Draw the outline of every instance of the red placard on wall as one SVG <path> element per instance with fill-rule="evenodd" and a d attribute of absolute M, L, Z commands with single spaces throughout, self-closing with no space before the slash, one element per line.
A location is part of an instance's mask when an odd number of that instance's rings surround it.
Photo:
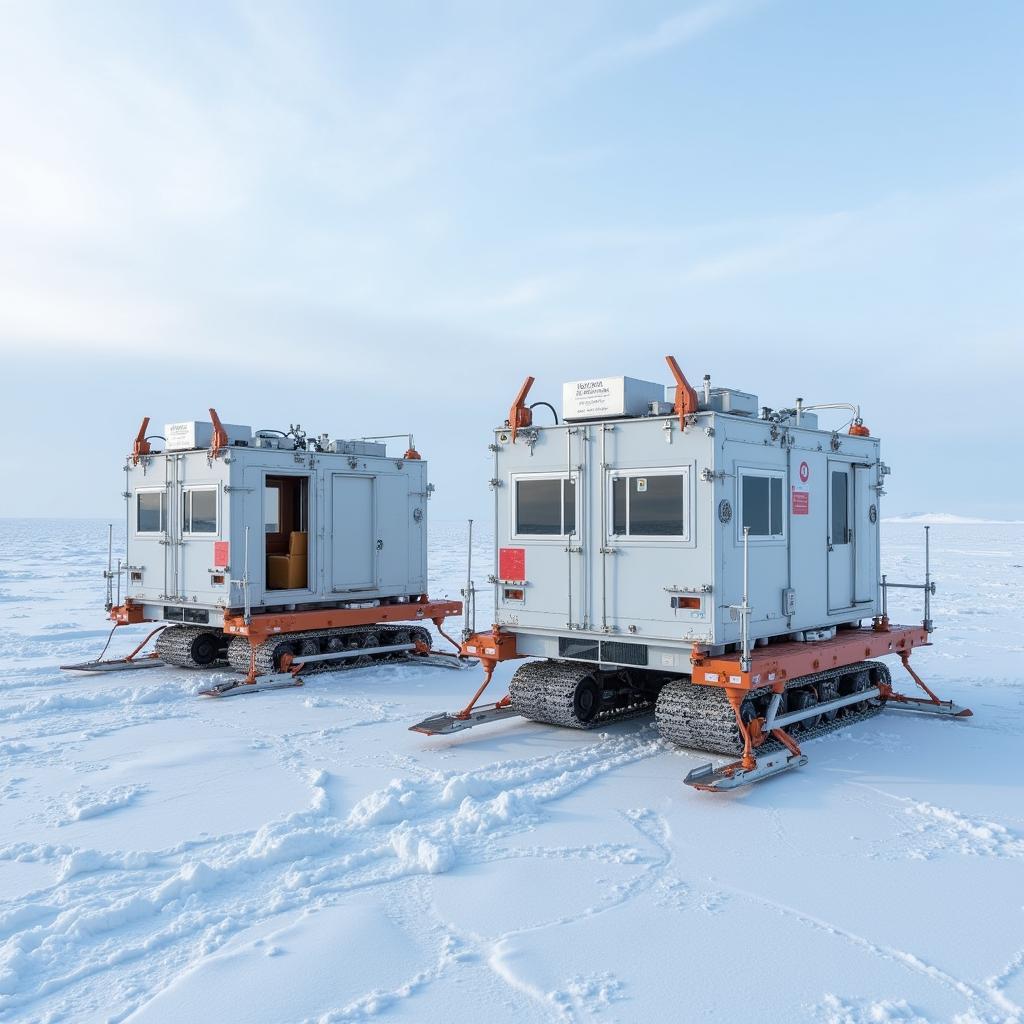
<path fill-rule="evenodd" d="M 229 563 L 229 542 L 225 541 L 214 541 L 214 568 L 221 568 L 227 567 Z"/>
<path fill-rule="evenodd" d="M 809 492 L 805 490 L 798 490 L 795 486 L 792 490 L 791 510 L 793 515 L 809 515 Z"/>
<path fill-rule="evenodd" d="M 525 548 L 509 548 L 499 548 L 499 578 L 504 581 L 521 581 L 526 579 L 525 570 Z"/>

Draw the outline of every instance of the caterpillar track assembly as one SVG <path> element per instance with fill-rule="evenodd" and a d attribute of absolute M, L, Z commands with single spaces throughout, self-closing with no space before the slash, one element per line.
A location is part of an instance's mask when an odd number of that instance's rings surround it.
<path fill-rule="evenodd" d="M 800 744 L 892 709 L 966 718 L 972 712 L 935 696 L 909 663 L 913 649 L 930 644 L 932 582 L 927 527 L 923 583 L 891 583 L 880 572 L 879 505 L 888 468 L 856 405 L 833 403 L 758 410 L 757 396 L 725 388 L 693 388 L 669 355 L 670 386 L 618 376 L 564 384 L 562 421 L 536 425 L 526 400 L 534 379 L 527 377 L 492 445 L 495 504 L 494 624 L 489 632 L 464 631 L 462 654 L 480 659 L 485 680 L 462 711 L 433 715 L 410 728 L 428 735 L 447 734 L 511 716 L 580 730 L 651 712 L 662 736 L 673 744 L 729 759 L 693 769 L 684 781 L 698 790 L 726 791 L 808 763 Z M 897 587 L 923 591 L 924 615 L 920 626 L 892 625 L 887 612 L 888 592 Z M 508 694 L 494 704 L 479 703 L 498 663 L 527 658 L 511 677 Z M 896 691 L 883 656 L 896 655 L 923 696 L 911 697 Z M 850 414 L 841 430 L 819 429 L 818 412 Z"/>
<path fill-rule="evenodd" d="M 427 594 L 427 501 L 433 488 L 411 435 L 338 441 L 325 434 L 313 439 L 295 425 L 288 432 L 222 424 L 212 407 L 209 421 L 168 424 L 163 435 L 146 435 L 149 419 L 144 419 L 125 464 L 126 552 L 114 567 L 112 533 L 108 542 L 107 609 L 115 627 L 147 622 L 161 623 L 126 658 L 95 660 L 63 667 L 71 671 L 104 672 L 163 665 L 239 673 L 202 691 L 207 696 L 226 696 L 299 685 L 309 673 L 357 668 L 383 660 L 462 667 L 469 663 L 452 639 L 452 654 L 432 651 L 431 622 L 445 639 L 444 620 L 463 611 L 460 601 L 432 600 Z M 387 441 L 405 440 L 401 455 L 388 454 Z M 154 436 L 165 442 L 162 451 L 153 451 Z"/>

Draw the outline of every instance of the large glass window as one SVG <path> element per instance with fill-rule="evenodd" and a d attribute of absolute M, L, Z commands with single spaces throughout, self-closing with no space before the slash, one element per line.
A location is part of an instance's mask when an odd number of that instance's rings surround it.
<path fill-rule="evenodd" d="M 783 508 L 783 480 L 781 474 L 772 474 L 766 473 L 752 474 L 744 473 L 741 477 L 742 526 L 748 528 L 750 537 L 782 537 L 784 533 Z"/>
<path fill-rule="evenodd" d="M 185 533 L 200 534 L 213 534 L 217 532 L 217 490 L 213 488 L 197 488 L 184 491 L 183 499 L 183 528 Z"/>
<path fill-rule="evenodd" d="M 849 543 L 849 476 L 847 470 L 831 471 L 831 543 L 836 546 Z"/>
<path fill-rule="evenodd" d="M 165 496 L 163 491 L 137 492 L 137 533 L 159 533 L 164 531 L 164 518 Z"/>
<path fill-rule="evenodd" d="M 575 481 L 563 478 L 539 478 L 535 479 L 520 479 L 515 481 L 515 501 L 516 535 L 565 536 L 575 533 L 576 490 Z"/>
<path fill-rule="evenodd" d="M 661 473 L 651 474 L 637 473 L 636 475 L 616 476 L 612 478 L 612 535 L 636 537 L 685 537 L 687 532 L 687 473 Z"/>

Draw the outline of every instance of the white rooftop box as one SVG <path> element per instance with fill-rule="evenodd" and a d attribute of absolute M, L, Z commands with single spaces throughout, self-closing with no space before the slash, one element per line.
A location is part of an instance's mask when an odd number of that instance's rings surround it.
<path fill-rule="evenodd" d="M 164 435 L 166 443 L 166 450 L 171 451 L 209 448 L 213 441 L 213 423 L 203 421 L 187 421 L 178 423 L 166 424 L 164 428 Z M 251 444 L 252 430 L 250 426 L 230 424 L 222 424 L 230 445 L 240 440 Z"/>
<path fill-rule="evenodd" d="M 651 402 L 664 402 L 666 398 L 666 387 L 662 384 L 622 376 L 563 383 L 563 419 L 569 421 L 615 417 L 637 417 L 649 414 Z"/>

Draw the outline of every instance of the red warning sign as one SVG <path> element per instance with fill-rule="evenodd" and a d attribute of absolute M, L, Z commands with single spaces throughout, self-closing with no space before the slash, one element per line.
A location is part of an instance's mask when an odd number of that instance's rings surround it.
<path fill-rule="evenodd" d="M 793 515 L 809 515 L 809 492 L 805 490 L 799 490 L 794 487 L 791 492 L 791 510 Z"/>
<path fill-rule="evenodd" d="M 225 541 L 214 541 L 214 568 L 224 568 L 228 566 L 229 562 L 229 542 Z"/>
<path fill-rule="evenodd" d="M 801 461 L 799 468 L 799 478 L 802 483 L 807 483 L 810 474 L 809 471 L 809 464 L 805 461 Z"/>
<path fill-rule="evenodd" d="M 525 548 L 509 548 L 499 548 L 499 578 L 504 581 L 522 581 L 526 579 L 525 570 Z"/>

